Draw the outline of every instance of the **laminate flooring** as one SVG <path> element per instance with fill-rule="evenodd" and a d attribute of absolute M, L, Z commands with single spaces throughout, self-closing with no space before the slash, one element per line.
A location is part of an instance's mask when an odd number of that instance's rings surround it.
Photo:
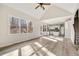
<path fill-rule="evenodd" d="M 6 47 L 2 48 L 0 48 L 0 56 L 78 56 L 79 55 L 79 51 L 77 46 L 73 44 L 72 43 L 70 39 L 68 39 L 61 37 L 47 36 L 42 36 L 44 37 L 39 37 L 41 38 L 31 40 L 16 44 Z"/>

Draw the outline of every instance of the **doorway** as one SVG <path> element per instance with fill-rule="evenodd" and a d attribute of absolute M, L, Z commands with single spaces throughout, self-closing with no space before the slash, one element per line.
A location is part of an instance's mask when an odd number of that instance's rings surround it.
<path fill-rule="evenodd" d="M 74 44 L 79 45 L 79 19 L 78 14 L 79 10 L 77 10 L 74 18 L 74 25 L 75 35 Z"/>

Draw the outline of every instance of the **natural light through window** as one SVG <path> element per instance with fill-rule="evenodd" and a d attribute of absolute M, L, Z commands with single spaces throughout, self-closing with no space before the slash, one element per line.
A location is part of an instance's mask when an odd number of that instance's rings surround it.
<path fill-rule="evenodd" d="M 35 44 L 39 47 L 44 47 L 41 45 L 37 42 L 33 43 Z"/>
<path fill-rule="evenodd" d="M 58 41 L 63 41 L 63 38 L 61 37 L 57 37 L 54 39 L 60 40 Z"/>
<path fill-rule="evenodd" d="M 34 51 L 30 45 L 26 45 L 28 46 L 25 46 L 21 48 L 22 56 L 27 56 L 31 55 Z"/>
<path fill-rule="evenodd" d="M 61 41 L 63 41 L 63 37 L 61 37 L 49 36 L 49 38 Z"/>
<path fill-rule="evenodd" d="M 50 37 L 43 37 L 41 38 L 47 39 L 54 42 L 57 42 L 57 40 L 49 38 Z"/>
<path fill-rule="evenodd" d="M 47 55 L 52 56 L 56 56 L 56 55 L 49 51 L 47 48 L 43 47 L 40 43 L 36 42 L 35 43 L 38 47 L 42 47 L 42 48 L 41 48 Z"/>

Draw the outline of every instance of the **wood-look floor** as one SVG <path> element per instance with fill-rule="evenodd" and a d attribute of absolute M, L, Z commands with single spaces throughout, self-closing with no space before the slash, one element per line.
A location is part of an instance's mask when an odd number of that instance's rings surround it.
<path fill-rule="evenodd" d="M 3 56 L 78 56 L 79 54 L 79 50 L 75 48 L 77 47 L 76 46 L 72 44 L 71 40 L 69 39 L 67 39 L 60 37 L 46 36 L 48 37 L 41 37 L 41 38 L 28 41 L 14 45 L 8 47 L 2 48 L 0 48 L 0 55 Z"/>

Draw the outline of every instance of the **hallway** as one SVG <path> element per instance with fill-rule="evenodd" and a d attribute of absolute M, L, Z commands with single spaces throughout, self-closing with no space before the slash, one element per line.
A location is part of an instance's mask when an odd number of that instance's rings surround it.
<path fill-rule="evenodd" d="M 8 47 L 2 48 L 0 48 L 0 55 L 3 56 L 78 56 L 79 54 L 77 50 L 76 52 L 76 49 L 74 45 L 72 44 L 71 40 L 62 38 L 63 37 L 57 37 L 49 36 L 47 37 L 40 37 L 40 38 L 28 41 L 13 45 Z"/>

